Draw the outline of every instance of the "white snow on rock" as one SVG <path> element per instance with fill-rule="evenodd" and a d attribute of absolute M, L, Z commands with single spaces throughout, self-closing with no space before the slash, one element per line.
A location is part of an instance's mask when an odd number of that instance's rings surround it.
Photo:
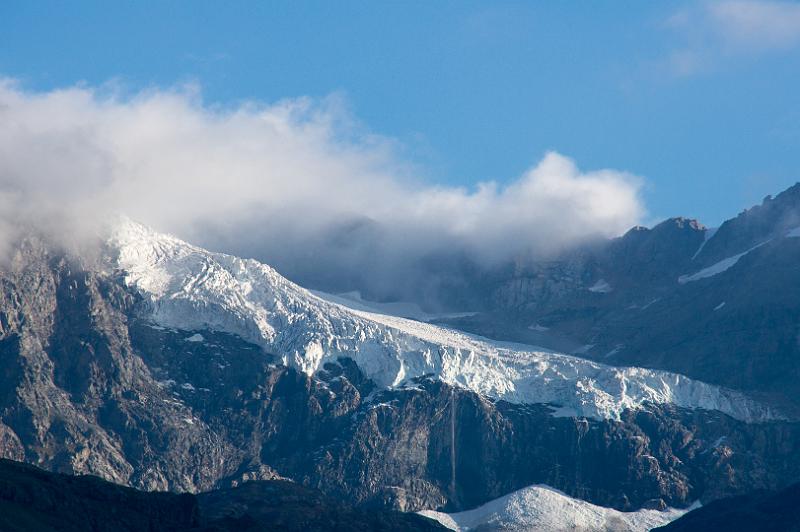
<path fill-rule="evenodd" d="M 800 238 L 800 227 L 797 227 L 787 232 L 785 236 L 791 238 Z"/>
<path fill-rule="evenodd" d="M 698 248 L 690 260 L 694 260 L 698 256 L 705 246 L 708 241 L 714 236 L 719 228 L 706 228 L 704 235 L 704 240 Z"/>
<path fill-rule="evenodd" d="M 727 270 L 736 264 L 740 258 L 767 243 L 768 242 L 763 242 L 743 252 L 724 259 L 691 275 L 683 275 L 678 278 L 679 284 L 684 284 L 717 275 Z"/>
<path fill-rule="evenodd" d="M 608 293 L 612 291 L 612 287 L 608 282 L 603 279 L 600 279 L 592 286 L 587 289 L 591 292 L 598 293 Z"/>
<path fill-rule="evenodd" d="M 200 334 L 198 333 L 186 338 L 185 341 L 195 343 L 204 341 L 204 337 Z"/>
<path fill-rule="evenodd" d="M 535 485 L 517 491 L 489 502 L 473 510 L 450 514 L 433 511 L 421 511 L 421 515 L 434 519 L 454 531 L 489 530 L 546 532 L 561 531 L 587 531 L 644 532 L 671 522 L 700 504 L 684 510 L 677 509 L 657 510 L 644 509 L 633 512 L 623 512 L 595 505 L 569 496 L 545 485 Z"/>
<path fill-rule="evenodd" d="M 615 367 L 522 345 L 494 341 L 437 325 L 351 308 L 316 295 L 287 280 L 270 267 L 259 262 L 208 251 L 129 221 L 118 222 L 110 240 L 117 267 L 122 270 L 127 284 L 139 291 L 146 301 L 150 320 L 161 326 L 185 330 L 214 330 L 235 334 L 282 358 L 284 362 L 311 375 L 325 363 L 341 357 L 351 357 L 368 377 L 384 388 L 398 385 L 411 378 L 431 374 L 448 383 L 469 389 L 488 397 L 516 403 L 545 403 L 559 406 L 560 414 L 617 420 L 623 410 L 639 408 L 645 403 L 672 403 L 680 407 L 718 410 L 743 421 L 758 421 L 778 417 L 776 413 L 738 393 L 667 372 L 630 367 Z"/>

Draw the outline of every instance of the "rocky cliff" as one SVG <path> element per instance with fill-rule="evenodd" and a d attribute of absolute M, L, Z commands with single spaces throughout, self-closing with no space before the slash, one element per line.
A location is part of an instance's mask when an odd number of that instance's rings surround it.
<path fill-rule="evenodd" d="M 326 311 L 315 325 L 330 335 L 340 357 L 323 354 L 308 371 L 309 349 L 294 358 L 264 347 L 294 345 L 247 337 L 248 321 L 222 322 L 245 332 L 236 334 L 212 327 L 184 328 L 155 319 L 177 297 L 154 300 L 110 260 L 78 258 L 33 235 L 19 243 L 12 260 L 0 268 L 0 455 L 58 472 L 94 475 L 139 489 L 196 492 L 241 485 L 245 481 L 283 477 L 360 505 L 407 510 L 433 509 L 466 510 L 529 485 L 544 484 L 594 503 L 627 511 L 643 507 L 686 506 L 698 499 L 708 501 L 757 489 L 778 489 L 800 479 L 797 457 L 800 425 L 793 420 L 797 306 L 795 254 L 800 240 L 783 232 L 718 273 L 680 284 L 678 277 L 711 267 L 704 262 L 688 269 L 706 239 L 704 230 L 688 220 L 673 220 L 651 231 L 635 230 L 602 253 L 540 270 L 562 277 L 544 304 L 537 300 L 518 308 L 520 319 L 542 329 L 593 342 L 580 356 L 669 368 L 760 394 L 786 416 L 737 417 L 739 404 L 708 402 L 719 391 L 704 385 L 682 407 L 662 374 L 575 363 L 511 346 L 497 347 L 520 359 L 506 369 L 514 386 L 549 383 L 543 390 L 571 383 L 574 394 L 558 396 L 573 405 L 599 398 L 621 406 L 610 415 L 586 415 L 555 401 L 526 401 L 520 394 L 481 394 L 472 381 L 445 368 L 488 368 L 498 374 L 495 360 L 481 352 L 488 344 L 462 334 L 421 324 L 416 337 L 388 317 L 384 320 L 336 309 L 351 329 L 336 326 Z M 369 378 L 386 370 L 363 365 L 369 335 L 408 350 L 409 360 L 430 358 L 439 375 L 400 365 L 406 377 L 386 383 Z M 278 299 L 269 326 L 288 336 L 297 320 L 320 310 L 296 311 L 314 298 L 287 307 Z M 657 264 L 645 265 L 648 256 L 669 256 L 674 247 L 682 258 L 661 274 Z M 201 317 L 210 310 L 194 291 L 209 288 L 193 282 L 184 285 Z M 655 375 L 668 391 L 631 402 L 635 389 L 649 390 Z M 596 375 L 613 375 L 622 389 L 605 388 Z M 446 354 L 462 366 L 437 366 Z M 235 299 L 233 308 L 250 308 L 251 299 Z M 626 288 L 623 273 L 641 276 Z M 644 278 L 653 285 L 649 292 L 637 290 Z M 527 367 L 536 368 L 522 378 L 514 372 Z M 448 334 L 446 341 L 424 339 L 434 335 Z"/>

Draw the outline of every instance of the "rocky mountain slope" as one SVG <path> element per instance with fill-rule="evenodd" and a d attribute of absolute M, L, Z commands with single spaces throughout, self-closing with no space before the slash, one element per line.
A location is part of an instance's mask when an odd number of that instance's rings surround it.
<path fill-rule="evenodd" d="M 686 514 L 677 520 L 656 530 L 665 532 L 703 532 L 710 531 L 743 532 L 756 530 L 767 532 L 794 532 L 800 530 L 800 485 L 796 484 L 777 492 L 757 490 L 746 495 L 718 500 Z"/>
<path fill-rule="evenodd" d="M 125 283 L 145 298 L 141 314 L 157 325 L 185 330 L 210 329 L 232 333 L 280 357 L 283 362 L 313 376 L 325 362 L 350 357 L 372 381 L 382 388 L 396 386 L 416 377 L 432 374 L 450 384 L 463 386 L 487 397 L 518 403 L 546 403 L 558 406 L 560 414 L 617 419 L 624 409 L 637 408 L 643 403 L 670 403 L 682 407 L 718 410 L 745 421 L 762 421 L 779 415 L 739 394 L 684 378 L 680 375 L 629 368 L 617 368 L 527 347 L 495 343 L 451 329 L 386 315 L 360 311 L 323 299 L 280 276 L 274 269 L 259 263 L 207 251 L 129 221 L 123 221 L 115 227 L 111 245 L 118 269 L 123 272 Z"/>
<path fill-rule="evenodd" d="M 498 339 L 529 342 L 552 347 L 600 362 L 669 370 L 706 382 L 750 392 L 796 408 L 800 397 L 800 247 L 800 183 L 712 230 L 694 220 L 672 218 L 651 229 L 636 227 L 618 239 L 588 245 L 545 262 L 523 260 L 481 282 L 480 290 L 492 293 L 490 309 L 472 317 L 447 320 L 450 325 Z"/>
<path fill-rule="evenodd" d="M 0 530 L 9 532 L 50 531 L 110 531 L 114 530 L 130 532 L 146 530 L 161 531 L 190 529 L 199 527 L 198 505 L 195 497 L 188 494 L 154 493 L 142 492 L 107 482 L 96 477 L 79 477 L 50 473 L 26 464 L 0 459 Z"/>
<path fill-rule="evenodd" d="M 795 242 L 791 221 L 772 227 L 789 196 L 770 200 L 763 228 L 734 239 L 735 230 L 719 228 L 726 247 L 693 221 L 673 220 L 651 230 L 638 229 L 604 247 L 574 252 L 569 261 L 539 264 L 534 282 L 521 280 L 504 310 L 460 319 L 459 326 L 521 331 L 541 340 L 576 344 L 572 354 L 487 339 L 455 329 L 374 312 L 298 287 L 264 264 L 207 251 L 127 221 L 120 224 L 97 256 L 76 256 L 33 234 L 18 243 L 11 260 L 0 265 L 0 455 L 62 473 L 89 473 L 137 489 L 200 492 L 282 477 L 364 507 L 460 512 L 472 509 L 529 486 L 543 484 L 590 503 L 618 510 L 688 506 L 758 489 L 776 490 L 800 479 L 800 423 L 795 422 L 792 343 L 797 337 Z M 631 367 L 624 364 L 664 367 L 689 374 Z M 754 351 L 758 337 L 765 348 Z"/>
<path fill-rule="evenodd" d="M 50 473 L 31 466 L 6 460 L 0 460 L 0 530 L 7 532 L 128 532 L 162 532 L 291 531 L 425 531 L 446 530 L 434 521 L 415 515 L 376 509 L 368 511 L 359 510 L 291 482 L 281 480 L 249 482 L 240 487 L 203 493 L 197 496 L 159 492 L 143 492 L 121 486 L 90 476 L 73 476 Z"/>

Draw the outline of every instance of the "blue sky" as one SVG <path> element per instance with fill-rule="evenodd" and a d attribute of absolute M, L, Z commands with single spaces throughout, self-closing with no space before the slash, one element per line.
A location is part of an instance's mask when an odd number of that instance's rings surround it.
<path fill-rule="evenodd" d="M 527 3 L 409 2 L 5 2 L 0 5 L 0 75 L 18 79 L 28 90 L 45 90 L 81 83 L 96 86 L 113 80 L 132 90 L 197 82 L 208 104 L 228 105 L 251 99 L 268 102 L 305 95 L 320 98 L 337 93 L 367 129 L 398 140 L 405 158 L 415 162 L 431 183 L 470 186 L 485 180 L 513 181 L 551 149 L 573 158 L 582 169 L 615 168 L 644 177 L 644 195 L 651 220 L 675 214 L 696 217 L 712 225 L 800 179 L 800 5 L 794 3 L 568 2 Z"/>

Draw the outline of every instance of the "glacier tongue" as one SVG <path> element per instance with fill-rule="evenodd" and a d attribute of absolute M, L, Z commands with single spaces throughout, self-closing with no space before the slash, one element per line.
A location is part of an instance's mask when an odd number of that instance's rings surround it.
<path fill-rule="evenodd" d="M 741 420 L 752 422 L 779 417 L 768 408 L 734 392 L 667 372 L 633 368 L 614 367 L 517 344 L 498 342 L 431 324 L 353 309 L 301 288 L 262 263 L 208 251 L 125 219 L 116 224 L 109 242 L 128 285 L 138 290 L 148 303 L 151 320 L 159 325 L 187 330 L 211 329 L 235 334 L 258 345 L 310 375 L 326 362 L 350 356 L 367 376 L 383 387 L 395 386 L 407 379 L 432 374 L 445 381 L 493 398 L 516 403 L 546 403 L 558 405 L 555 414 L 617 420 L 624 409 L 641 407 L 645 403 L 672 403 L 681 407 L 717 410 Z"/>

